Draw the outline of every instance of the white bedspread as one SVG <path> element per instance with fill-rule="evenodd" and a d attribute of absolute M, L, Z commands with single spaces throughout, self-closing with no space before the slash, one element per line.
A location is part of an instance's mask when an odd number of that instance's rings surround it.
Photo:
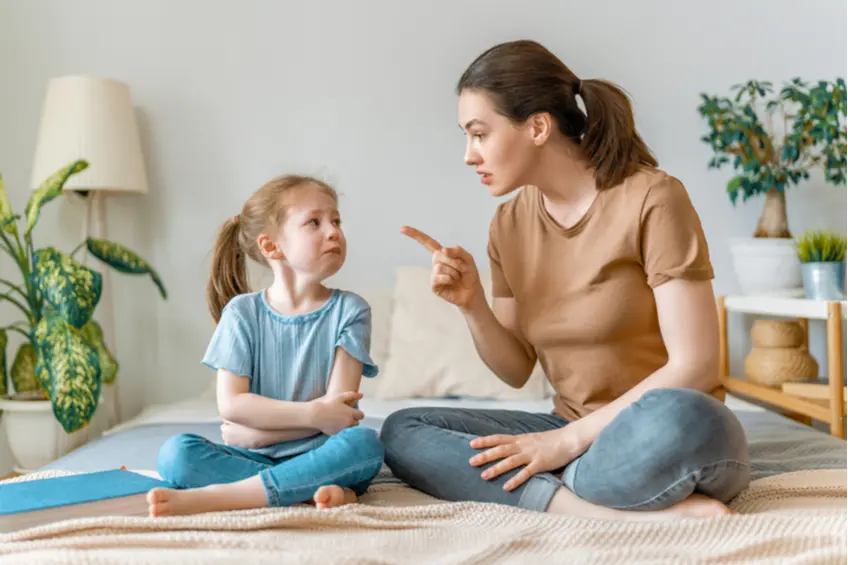
<path fill-rule="evenodd" d="M 257 564 L 441 564 L 464 565 L 516 563 L 642 564 L 681 563 L 762 564 L 846 564 L 845 472 L 841 470 L 794 472 L 756 481 L 730 505 L 739 514 L 719 518 L 643 523 L 582 519 L 538 513 L 494 504 L 442 502 L 402 486 L 374 486 L 358 504 L 324 511 L 304 506 L 208 514 L 164 519 L 114 517 L 78 519 L 0 536 L 0 559 L 3 563 L 75 565 L 92 563 L 202 565 L 217 563 Z"/>

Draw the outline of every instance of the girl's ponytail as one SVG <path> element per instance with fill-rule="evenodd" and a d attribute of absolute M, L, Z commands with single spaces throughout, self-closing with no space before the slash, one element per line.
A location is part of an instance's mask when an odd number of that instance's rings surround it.
<path fill-rule="evenodd" d="M 223 309 L 232 298 L 250 291 L 247 273 L 246 256 L 241 246 L 240 237 L 240 217 L 236 216 L 225 221 L 219 231 L 214 250 L 210 275 L 207 285 L 207 301 L 208 307 L 216 323 L 220 320 Z"/>

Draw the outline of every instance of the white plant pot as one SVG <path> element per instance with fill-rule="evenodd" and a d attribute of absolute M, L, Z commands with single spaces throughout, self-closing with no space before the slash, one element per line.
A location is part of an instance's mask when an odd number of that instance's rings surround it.
<path fill-rule="evenodd" d="M 801 269 L 794 241 L 788 238 L 731 238 L 730 245 L 734 270 L 743 294 L 750 295 L 761 295 L 781 297 L 804 297 Z"/>
<path fill-rule="evenodd" d="M 86 427 L 71 434 L 67 434 L 55 418 L 50 401 L 29 401 L 4 399 L 0 398 L 0 409 L 5 430 L 10 448 L 15 461 L 14 470 L 19 473 L 25 473 L 35 470 L 67 453 L 86 442 L 90 434 L 90 428 Z"/>

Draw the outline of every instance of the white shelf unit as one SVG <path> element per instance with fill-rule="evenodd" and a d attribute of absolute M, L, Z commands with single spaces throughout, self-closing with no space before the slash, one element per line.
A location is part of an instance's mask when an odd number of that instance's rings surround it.
<path fill-rule="evenodd" d="M 728 296 L 724 298 L 725 308 L 729 311 L 752 314 L 757 314 L 778 317 L 825 320 L 828 318 L 829 304 L 840 304 L 841 315 L 844 320 L 848 314 L 847 301 L 818 301 L 806 299 L 747 296 Z"/>

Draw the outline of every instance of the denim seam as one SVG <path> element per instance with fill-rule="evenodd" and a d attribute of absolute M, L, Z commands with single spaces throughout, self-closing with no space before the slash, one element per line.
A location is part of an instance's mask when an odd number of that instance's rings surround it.
<path fill-rule="evenodd" d="M 735 459 L 724 459 L 702 466 L 696 471 L 690 472 L 664 489 L 659 493 L 648 499 L 641 502 L 625 506 L 615 506 L 616 509 L 626 510 L 627 509 L 646 505 L 656 500 L 678 486 L 685 481 L 691 479 L 694 475 L 702 473 L 705 469 L 723 464 L 725 467 L 732 463 L 737 465 L 740 467 L 749 467 L 749 464 Z"/>
<path fill-rule="evenodd" d="M 280 489 L 275 486 L 273 489 L 275 501 L 275 506 L 279 506 L 279 493 L 289 493 L 298 490 L 323 486 L 326 480 L 339 475 L 339 473 L 332 473 L 325 475 L 313 482 L 286 489 Z M 345 469 L 341 474 L 359 471 L 377 463 L 378 461 L 382 461 L 382 457 L 375 457 L 359 464 Z"/>
<path fill-rule="evenodd" d="M 452 429 L 444 428 L 439 428 L 439 430 L 455 435 L 461 436 L 465 438 L 475 438 L 480 437 L 473 434 Z"/>
<path fill-rule="evenodd" d="M 267 469 L 260 472 L 259 474 L 266 492 L 266 497 L 271 507 L 275 507 L 279 506 L 279 498 L 276 489 L 271 485 L 270 470 Z"/>

